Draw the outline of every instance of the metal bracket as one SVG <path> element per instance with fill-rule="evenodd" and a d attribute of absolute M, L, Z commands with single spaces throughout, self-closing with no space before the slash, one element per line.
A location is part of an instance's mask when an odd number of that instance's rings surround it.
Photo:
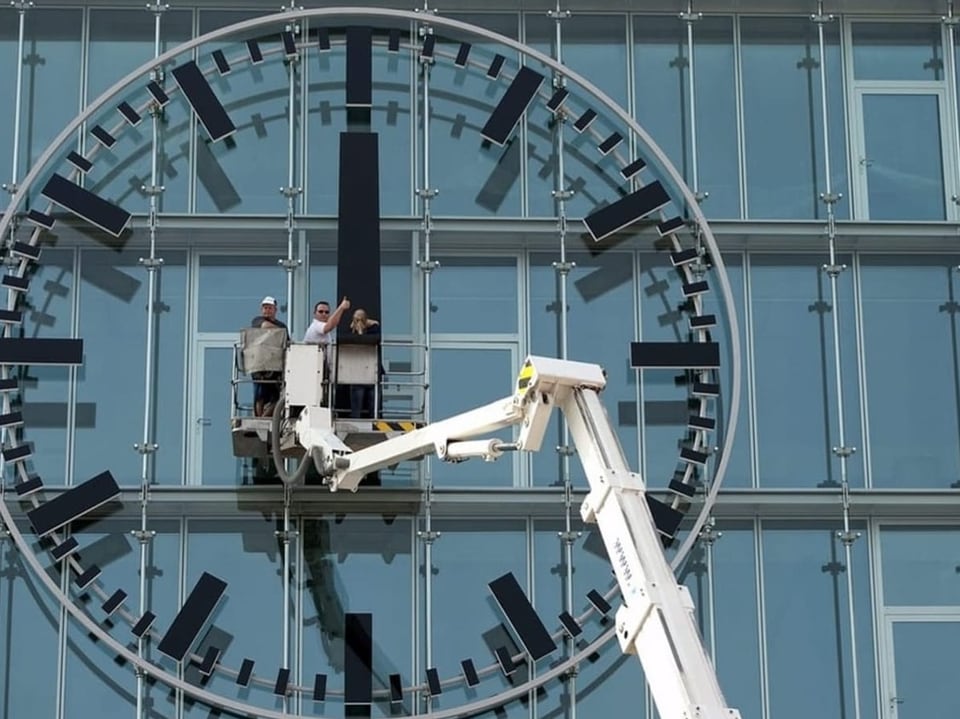
<path fill-rule="evenodd" d="M 417 538 L 427 544 L 431 544 L 441 537 L 441 532 L 433 530 L 417 530 Z"/>
<path fill-rule="evenodd" d="M 419 189 L 419 187 L 416 191 L 416 195 L 422 199 L 431 200 L 439 194 L 439 189 Z"/>
<path fill-rule="evenodd" d="M 955 26 L 960 24 L 960 16 L 953 15 L 941 16 L 941 23 L 948 26 Z"/>
<path fill-rule="evenodd" d="M 551 191 L 551 196 L 555 199 L 559 200 L 564 201 L 571 199 L 575 194 L 575 190 L 571 189 L 563 189 L 561 190 L 555 190 Z"/>
<path fill-rule="evenodd" d="M 18 184 L 15 181 L 10 183 L 3 183 L 0 187 L 1 188 L 11 195 L 16 193 L 19 188 Z"/>
<path fill-rule="evenodd" d="M 138 263 L 142 265 L 149 270 L 154 270 L 160 267 L 164 264 L 163 258 L 144 258 L 140 257 L 142 258 L 138 258 Z"/>
<path fill-rule="evenodd" d="M 556 272 L 564 276 L 568 275 L 576 266 L 576 262 L 553 262 L 552 265 Z M 559 446 L 558 449 L 559 452 Z"/>
<path fill-rule="evenodd" d="M 156 531 L 150 530 L 135 529 L 130 531 L 130 535 L 134 537 L 140 544 L 145 544 L 151 541 L 156 536 Z"/>
<path fill-rule="evenodd" d="M 285 543 L 288 543 L 295 540 L 299 536 L 299 532 L 295 530 L 277 530 L 273 533 L 279 540 Z"/>
<path fill-rule="evenodd" d="M 702 204 L 703 201 L 709 198 L 709 192 L 700 190 L 695 193 L 694 197 L 698 204 Z"/>
<path fill-rule="evenodd" d="M 849 458 L 857 451 L 857 447 L 847 447 L 837 446 L 832 448 L 832 452 L 838 457 L 843 458 Z"/>
<path fill-rule="evenodd" d="M 582 531 L 562 531 L 557 533 L 559 538 L 563 543 L 568 544 L 573 544 L 576 540 L 582 536 Z"/>
<path fill-rule="evenodd" d="M 169 9 L 170 5 L 165 3 L 162 3 L 158 1 L 156 2 L 145 6 L 147 10 L 151 11 L 157 14 L 163 13 L 165 11 Z"/>
<path fill-rule="evenodd" d="M 159 445 L 155 443 L 135 443 L 133 446 L 136 452 L 142 455 L 147 455 L 155 453 L 158 449 Z"/>
<path fill-rule="evenodd" d="M 699 540 L 711 546 L 722 537 L 722 532 L 716 530 L 715 525 L 716 523 L 714 518 L 711 516 L 701 529 L 698 535 Z"/>
<path fill-rule="evenodd" d="M 280 258 L 277 262 L 278 265 L 282 267 L 289 272 L 294 270 L 302 265 L 302 260 L 298 259 L 288 258 Z"/>
<path fill-rule="evenodd" d="M 836 277 L 848 267 L 844 264 L 824 264 L 821 269 L 825 272 L 832 277 Z"/>
<path fill-rule="evenodd" d="M 832 205 L 838 203 L 843 197 L 843 193 L 821 193 L 820 198 L 824 203 L 828 205 Z"/>
<path fill-rule="evenodd" d="M 34 7 L 34 3 L 32 1 L 16 0 L 12 0 L 9 5 L 18 11 L 23 12 Z"/>
<path fill-rule="evenodd" d="M 568 445 L 558 445 L 554 448 L 558 454 L 562 456 L 573 456 L 576 452 L 575 447 Z"/>
<path fill-rule="evenodd" d="M 810 20 L 815 23 L 819 24 L 823 24 L 831 22 L 835 19 L 835 16 L 830 14 L 823 14 L 822 12 L 817 14 L 810 14 Z"/>
<path fill-rule="evenodd" d="M 145 195 L 158 195 L 162 193 L 167 189 L 164 185 L 140 185 L 140 191 Z"/>
<path fill-rule="evenodd" d="M 562 89 L 566 87 L 566 76 L 558 73 L 559 74 L 555 74 L 552 80 L 552 86 L 556 89 Z M 557 116 L 560 121 L 563 121 L 564 117 L 563 113 L 557 113 Z"/>
<path fill-rule="evenodd" d="M 567 10 L 558 10 L 550 10 L 546 12 L 546 16 L 558 21 L 566 19 L 571 17 L 572 15 L 571 11 Z"/>
<path fill-rule="evenodd" d="M 301 187 L 284 186 L 284 187 L 279 188 L 280 193 L 285 197 L 289 199 L 294 198 L 300 195 L 303 191 Z"/>
<path fill-rule="evenodd" d="M 688 11 L 680 13 L 678 17 L 683 21 L 691 23 L 702 19 L 703 15 L 701 12 Z"/>
<path fill-rule="evenodd" d="M 855 541 L 861 537 L 861 533 L 850 530 L 838 531 L 836 534 L 837 538 L 841 540 L 843 544 L 848 546 L 852 545 Z"/>

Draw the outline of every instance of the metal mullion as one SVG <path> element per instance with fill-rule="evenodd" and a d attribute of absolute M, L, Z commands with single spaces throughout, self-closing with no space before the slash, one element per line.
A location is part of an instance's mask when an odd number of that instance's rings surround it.
<path fill-rule="evenodd" d="M 744 98 L 744 90 L 742 66 L 742 50 L 741 15 L 735 14 L 732 19 L 733 27 L 734 59 L 735 104 L 738 150 L 737 154 L 738 162 L 740 213 L 739 217 L 745 219 L 749 217 L 748 207 L 749 199 L 747 173 Z"/>
<path fill-rule="evenodd" d="M 763 562 L 763 545 L 762 538 L 763 524 L 761 519 L 755 518 L 754 524 L 755 571 L 758 627 L 758 640 L 759 646 L 761 703 L 763 719 L 771 719 L 769 691 L 769 674 L 767 656 L 766 615 Z"/>
<path fill-rule="evenodd" d="M 881 648 L 880 640 L 882 635 L 883 615 L 884 608 L 883 599 L 882 570 L 880 559 L 880 526 L 878 522 L 868 520 L 865 535 L 867 539 L 868 553 L 868 569 L 870 580 L 870 592 L 872 603 L 871 623 L 875 677 L 882 678 L 875 682 L 874 689 L 875 698 L 878 707 L 882 707 L 882 690 L 884 685 L 883 674 L 886 658 L 886 651 Z"/>
<path fill-rule="evenodd" d="M 748 429 L 750 440 L 751 468 L 751 487 L 755 489 L 761 488 L 761 476 L 759 456 L 759 438 L 757 405 L 755 348 L 753 327 L 752 296 L 752 254 L 744 251 L 743 256 L 744 329 L 743 329 L 746 360 L 747 386 L 748 390 L 746 397 L 748 405 L 749 419 Z"/>
<path fill-rule="evenodd" d="M 860 397 L 860 411 L 861 443 L 863 450 L 864 489 L 872 489 L 872 460 L 871 439 L 869 417 L 869 399 L 867 389 L 867 369 L 863 314 L 862 281 L 862 256 L 861 252 L 855 252 L 852 257 L 854 290 L 854 317 L 857 354 L 858 388 Z"/>

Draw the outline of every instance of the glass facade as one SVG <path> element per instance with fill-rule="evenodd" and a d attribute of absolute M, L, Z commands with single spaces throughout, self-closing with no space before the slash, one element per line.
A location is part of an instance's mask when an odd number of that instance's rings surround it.
<path fill-rule="evenodd" d="M 570 81 L 564 121 L 535 100 L 503 146 L 479 135 L 521 63 L 544 75 L 540 100 L 567 81 L 545 63 L 484 37 L 437 26 L 434 62 L 421 59 L 418 21 L 296 21 L 300 55 L 293 63 L 278 50 L 283 22 L 196 46 L 118 90 L 54 151 L 17 209 L 47 211 L 41 188 L 72 151 L 94 160 L 78 184 L 134 215 L 119 239 L 59 212 L 25 290 L 12 293 L 20 322 L 1 317 L 7 338 L 84 339 L 81 366 L 17 366 L 14 404 L 25 426 L 1 430 L 34 448 L 27 462 L 6 461 L 2 498 L 41 561 L 41 577 L 0 524 L 0 718 L 105 716 L 159 719 L 234 715 L 139 674 L 53 597 L 43 576 L 74 598 L 81 614 L 177 679 L 265 711 L 306 716 L 351 716 L 345 705 L 348 614 L 372 614 L 373 716 L 406 715 L 467 705 L 538 677 L 610 628 L 585 598 L 590 589 L 611 593 L 610 565 L 596 529 L 580 522 L 585 476 L 556 417 L 538 454 L 509 453 L 496 462 L 407 461 L 380 472 L 381 484 L 344 497 L 314 486 L 285 491 L 263 482 L 256 463 L 234 457 L 229 436 L 235 342 L 265 294 L 279 298 L 279 314 L 299 339 L 316 300 L 338 300 L 339 133 L 361 128 L 379 139 L 380 272 L 385 419 L 437 420 L 508 395 L 523 357 L 534 354 L 598 363 L 607 371 L 604 403 L 628 460 L 659 498 L 679 472 L 677 450 L 689 443 L 689 375 L 630 366 L 630 342 L 687 340 L 681 277 L 650 228 L 595 244 L 580 220 L 638 187 L 618 170 L 638 156 L 669 186 L 656 155 L 610 111 L 581 133 L 572 122 L 598 103 L 588 90 Z M 709 523 L 677 574 L 694 599 L 699 627 L 730 706 L 747 719 L 947 717 L 960 711 L 947 671 L 959 636 L 960 363 L 958 359 L 960 135 L 955 27 L 935 14 L 896 18 L 880 7 L 817 20 L 801 7 L 752 14 L 714 4 L 700 16 L 560 4 L 566 14 L 468 3 L 441 9 L 444 16 L 493 31 L 560 60 L 639 121 L 696 195 L 721 248 L 741 333 L 732 337 L 726 307 L 713 292 L 702 310 L 718 314 L 721 395 L 709 405 L 719 420 L 703 480 L 716 468 L 729 419 L 730 344 L 741 347 L 743 395 L 723 487 Z M 275 11 L 273 7 L 178 6 L 160 11 L 110 3 L 0 9 L 0 177 L 12 194 L 55 136 L 127 73 L 194 37 Z M 486 715 L 526 717 L 658 716 L 638 662 L 607 641 L 576 668 Z M 14 480 L 23 465 L 54 498 L 109 468 L 121 488 L 121 500 L 70 527 L 85 565 L 96 563 L 103 575 L 86 590 L 33 534 Z M 553 632 L 563 610 L 583 619 L 585 642 L 563 639 L 555 655 L 506 675 L 496 666 L 495 649 L 518 647 L 486 584 L 510 572 Z M 159 652 L 159 633 L 137 641 L 129 626 L 149 610 L 164 629 L 205 571 L 229 584 L 192 652 L 220 651 L 211 675 Z M 212 143 L 170 73 L 195 59 L 238 130 L 227 140 Z M 343 25 L 375 24 L 371 64 L 373 103 L 359 115 L 343 103 L 347 60 Z M 170 91 L 170 101 L 130 128 L 116 111 L 154 78 Z M 19 261 L 9 250 L 34 230 L 22 215 L 5 238 L 10 273 Z M 460 662 L 470 656 L 482 671 L 476 688 L 460 680 Z M 246 658 L 256 660 L 251 685 L 240 688 L 235 674 Z M 90 132 L 95 125 L 115 133 L 117 144 L 103 148 Z M 118 586 L 127 594 L 116 614 L 101 606 Z M 210 54 L 220 49 L 234 68 L 218 73 Z M 251 64 L 245 40 L 262 45 L 264 62 Z M 427 671 L 435 667 L 444 691 L 431 697 Z M 625 140 L 605 154 L 596 146 L 615 132 Z M 399 52 L 389 49 L 387 27 L 402 29 Z M 326 676 L 326 699 L 311 697 L 317 674 Z M 275 692 L 279 668 L 298 691 Z M 405 690 L 400 701 L 389 700 L 396 674 Z M 453 61 L 470 41 L 468 63 Z M 490 79 L 499 56 L 505 76 Z"/>

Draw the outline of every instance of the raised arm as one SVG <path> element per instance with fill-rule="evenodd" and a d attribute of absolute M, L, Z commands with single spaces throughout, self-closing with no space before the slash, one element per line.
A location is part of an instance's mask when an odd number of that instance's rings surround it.
<path fill-rule="evenodd" d="M 323 326 L 323 333 L 327 334 L 337 327 L 344 312 L 350 308 L 350 302 L 347 297 L 344 297 L 340 303 Z"/>

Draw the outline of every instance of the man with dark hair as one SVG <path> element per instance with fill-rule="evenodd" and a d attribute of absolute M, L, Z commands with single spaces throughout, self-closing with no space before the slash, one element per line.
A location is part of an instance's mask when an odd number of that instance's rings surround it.
<path fill-rule="evenodd" d="M 268 416 L 272 414 L 276 403 L 280 396 L 280 381 L 283 375 L 279 372 L 269 371 L 252 372 L 251 376 L 254 381 L 254 416 Z M 277 303 L 275 297 L 267 296 L 261 301 L 261 312 L 251 320 L 251 327 L 264 329 L 277 328 L 287 330 L 286 324 L 276 318 L 277 310 Z"/>
<path fill-rule="evenodd" d="M 330 304 L 326 301 L 320 301 L 316 303 L 312 320 L 306 331 L 303 339 L 303 343 L 329 345 L 331 341 L 331 334 L 337 327 L 344 312 L 350 308 L 350 301 L 345 296 L 334 312 L 331 315 Z"/>

